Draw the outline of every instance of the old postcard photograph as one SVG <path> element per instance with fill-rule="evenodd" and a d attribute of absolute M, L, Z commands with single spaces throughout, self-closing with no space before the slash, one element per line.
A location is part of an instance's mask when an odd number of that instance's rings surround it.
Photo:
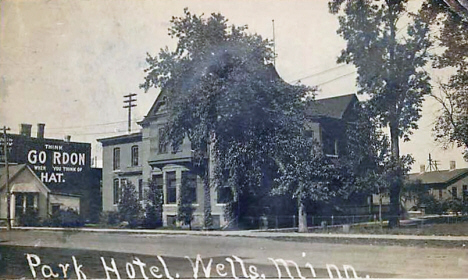
<path fill-rule="evenodd" d="M 233 0 L 101 0 L 0 0 L 0 279 L 203 279 L 468 278 L 468 0 Z"/>

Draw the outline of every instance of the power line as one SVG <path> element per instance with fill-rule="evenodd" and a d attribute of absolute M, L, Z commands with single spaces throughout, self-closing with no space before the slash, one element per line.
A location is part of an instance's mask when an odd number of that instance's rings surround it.
<path fill-rule="evenodd" d="M 124 131 L 108 131 L 104 132 L 100 131 L 102 132 L 98 132 L 80 133 L 73 133 L 72 137 L 73 136 L 79 136 L 96 135 L 110 134 L 115 133 L 124 133 Z M 48 133 L 48 134 L 57 135 L 63 135 L 60 133 L 56 132 Z"/>
<path fill-rule="evenodd" d="M 126 123 L 128 121 L 126 120 L 122 121 L 119 121 L 103 123 L 93 124 L 80 126 L 62 127 L 52 127 L 47 129 L 58 130 L 64 129 L 63 130 L 79 128 L 83 128 L 97 126 L 102 126 L 106 125 L 122 123 Z"/>
<path fill-rule="evenodd" d="M 65 130 L 79 128 L 84 128 L 88 127 L 101 126 L 113 124 L 125 123 L 129 121 L 127 120 L 122 120 L 124 121 L 119 121 L 102 123 L 79 126 L 63 127 L 52 127 L 47 129 L 58 130 Z M 141 117 L 137 117 L 137 119 L 143 118 Z"/>
<path fill-rule="evenodd" d="M 336 66 L 332 68 L 331 68 L 318 72 L 305 76 L 295 80 L 290 81 L 290 83 L 293 83 L 306 79 L 316 76 L 332 71 L 343 67 L 348 66 L 348 64 L 343 64 Z"/>
<path fill-rule="evenodd" d="M 320 86 L 334 81 L 356 73 L 356 71 L 355 71 L 348 73 L 337 77 L 321 83 L 320 83 L 315 86 Z"/>

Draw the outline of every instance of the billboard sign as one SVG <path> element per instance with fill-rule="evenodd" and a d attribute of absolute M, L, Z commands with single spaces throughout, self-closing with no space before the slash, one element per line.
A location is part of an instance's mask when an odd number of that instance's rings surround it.
<path fill-rule="evenodd" d="M 44 139 L 27 137 L 20 135 L 8 135 L 8 141 L 9 151 L 8 158 L 10 162 L 21 164 L 28 164 L 40 179 L 51 189 L 55 191 L 68 193 L 69 191 L 78 190 L 86 177 L 90 169 L 91 145 L 87 143 L 68 142 L 56 139 Z M 2 150 L 2 159 L 4 158 Z"/>

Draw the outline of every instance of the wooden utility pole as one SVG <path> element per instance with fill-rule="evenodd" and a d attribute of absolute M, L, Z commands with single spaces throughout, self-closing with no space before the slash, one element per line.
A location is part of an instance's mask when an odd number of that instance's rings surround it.
<path fill-rule="evenodd" d="M 136 106 L 138 105 L 132 103 L 137 101 L 137 100 L 132 98 L 137 95 L 135 93 L 131 93 L 129 94 L 124 96 L 124 98 L 128 98 L 122 102 L 127 103 L 129 103 L 126 105 L 122 107 L 124 108 L 128 108 L 128 131 L 130 134 L 131 130 L 131 108 Z"/>
<path fill-rule="evenodd" d="M 11 129 L 3 125 L 3 133 L 4 143 L 3 147 L 4 151 L 4 158 L 6 173 L 6 184 L 7 204 L 7 230 L 11 230 L 11 215 L 10 210 L 11 196 L 9 184 L 9 174 L 8 153 L 8 143 L 7 134 L 6 132 Z"/>
<path fill-rule="evenodd" d="M 429 166 L 428 167 L 429 171 L 438 171 L 438 162 L 437 160 L 433 160 L 430 153 L 429 154 L 428 162 Z"/>

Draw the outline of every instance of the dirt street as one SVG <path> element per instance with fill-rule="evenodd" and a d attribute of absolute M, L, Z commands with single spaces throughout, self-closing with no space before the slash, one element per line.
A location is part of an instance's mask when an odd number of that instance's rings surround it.
<path fill-rule="evenodd" d="M 360 277 L 366 277 L 429 278 L 466 278 L 468 274 L 468 251 L 464 249 L 429 248 L 393 246 L 357 245 L 279 241 L 261 238 L 180 235 L 162 234 L 153 235 L 149 234 L 95 233 L 74 232 L 18 231 L 7 232 L 3 230 L 0 234 L 0 247 L 4 266 L 14 265 L 12 259 L 6 259 L 7 255 L 15 253 L 18 258 L 23 258 L 17 265 L 24 267 L 25 277 L 32 277 L 26 254 L 34 254 L 41 258 L 42 264 L 56 252 L 61 255 L 73 266 L 71 258 L 72 250 L 80 249 L 76 258 L 80 261 L 79 256 L 95 256 L 93 264 L 101 270 L 99 277 L 106 278 L 99 255 L 105 256 L 108 267 L 114 254 L 119 256 L 118 260 L 132 263 L 137 255 L 154 257 L 160 256 L 165 260 L 172 273 L 178 272 L 179 278 L 190 278 L 193 274 L 193 266 L 186 257 L 195 262 L 197 255 L 203 258 L 205 267 L 211 257 L 213 260 L 210 278 L 233 277 L 229 265 L 235 266 L 234 272 L 241 278 L 243 268 L 240 262 L 235 256 L 245 262 L 246 275 L 250 275 L 249 265 L 254 265 L 258 270 L 258 275 L 265 274 L 266 277 L 277 277 L 278 271 L 272 260 L 282 259 L 295 261 L 304 277 L 312 278 L 308 263 L 317 271 L 317 277 L 328 277 L 327 264 L 333 273 L 333 265 L 340 269 L 340 274 L 345 275 L 344 265 L 351 265 Z M 127 278 L 125 262 L 119 268 L 122 278 Z M 218 276 L 216 269 L 216 264 L 222 262 L 225 267 Z M 279 261 L 279 266 L 283 278 L 290 278 Z M 294 265 L 290 263 L 293 278 L 298 277 Z M 199 266 L 199 279 L 204 277 L 203 270 Z M 40 276 L 41 266 L 34 267 Z M 134 269 L 138 272 L 139 265 L 134 263 Z M 158 261 L 162 272 L 164 267 Z M 349 275 L 352 276 L 352 270 L 348 269 Z M 175 272 L 174 267 L 180 269 Z M 115 278 L 111 272 L 110 277 Z M 35 264 L 34 259 L 30 261 Z"/>

